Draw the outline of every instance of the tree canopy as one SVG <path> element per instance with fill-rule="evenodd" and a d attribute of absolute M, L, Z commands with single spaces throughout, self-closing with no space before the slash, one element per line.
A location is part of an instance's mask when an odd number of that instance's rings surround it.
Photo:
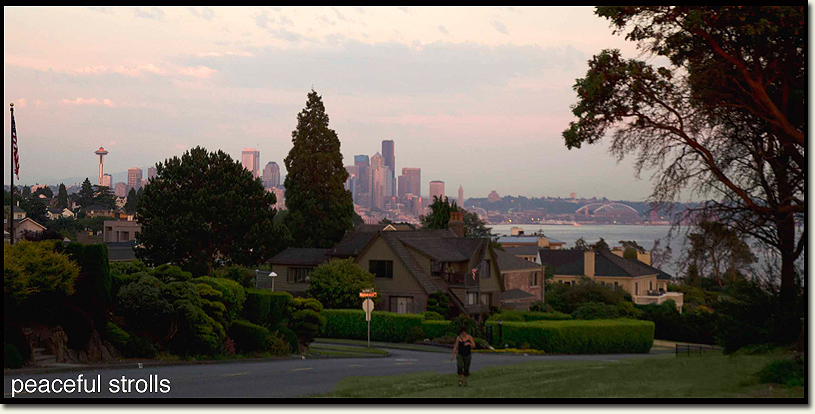
<path fill-rule="evenodd" d="M 654 171 L 651 201 L 663 204 L 676 201 L 685 189 L 711 200 L 696 209 L 716 218 L 742 235 L 749 235 L 774 251 L 781 260 L 781 289 L 786 298 L 797 295 L 799 290 L 795 283 L 795 260 L 803 253 L 806 242 L 805 219 L 805 147 L 807 78 L 806 73 L 806 10 L 805 6 L 783 7 L 778 6 L 688 7 L 684 6 L 597 7 L 596 15 L 609 19 L 617 32 L 623 32 L 643 50 L 670 59 L 671 67 L 655 67 L 642 61 L 623 58 L 618 50 L 604 50 L 590 60 L 588 73 L 574 85 L 579 100 L 572 110 L 577 118 L 562 135 L 569 149 L 601 141 L 609 129 L 615 129 L 610 150 L 619 159 L 636 152 L 635 168 L 638 175 L 644 170 Z M 804 223 L 803 231 L 796 231 L 796 223 Z"/>
<path fill-rule="evenodd" d="M 343 187 L 348 175 L 343 165 L 343 157 L 340 151 L 340 143 L 337 133 L 329 127 L 329 118 L 321 98 L 313 89 L 308 95 L 306 106 L 298 115 L 298 124 L 292 135 L 293 146 L 284 161 L 287 171 L 284 185 L 286 204 L 289 213 L 284 220 L 284 224 L 290 232 L 295 247 L 330 248 L 340 241 L 347 230 L 353 229 L 354 212 L 352 194 Z"/>
<path fill-rule="evenodd" d="M 361 299 L 358 294 L 364 289 L 374 288 L 374 275 L 362 268 L 351 259 L 335 260 L 319 265 L 309 276 L 309 285 L 306 291 L 307 295 L 320 301 L 324 307 L 331 309 L 358 309 L 361 305 Z"/>
<path fill-rule="evenodd" d="M 139 240 L 143 247 L 137 250 L 137 256 L 154 267 L 166 263 L 174 263 L 196 275 L 207 275 L 216 264 L 234 264 L 254 266 L 269 258 L 279 250 L 278 241 L 273 227 L 275 196 L 263 188 L 260 180 L 222 151 L 210 153 L 201 146 L 185 152 L 181 157 L 174 157 L 156 165 L 156 177 L 145 186 L 136 207 L 136 220 L 143 225 Z"/>

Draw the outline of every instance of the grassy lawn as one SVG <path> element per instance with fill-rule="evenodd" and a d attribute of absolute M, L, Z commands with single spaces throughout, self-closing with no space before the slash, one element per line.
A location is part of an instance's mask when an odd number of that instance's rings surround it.
<path fill-rule="evenodd" d="M 401 349 L 408 350 L 429 352 L 450 353 L 452 352 L 452 348 L 448 349 L 435 346 L 410 344 L 404 343 L 395 343 L 379 342 L 371 341 L 371 347 Z M 344 339 L 324 338 L 316 338 L 314 342 L 311 346 L 315 346 L 315 344 L 322 344 L 326 343 L 335 344 L 343 344 L 352 345 L 367 346 L 367 340 Z"/>
<path fill-rule="evenodd" d="M 312 343 L 308 350 L 312 356 L 325 357 L 373 357 L 384 356 L 388 354 L 386 351 L 374 348 L 370 348 L 354 347 Z"/>
<path fill-rule="evenodd" d="M 346 377 L 339 382 L 335 391 L 322 397 L 364 398 L 413 397 L 444 397 L 467 398 L 477 397 L 588 398 L 673 398 L 804 397 L 804 387 L 784 388 L 777 384 L 760 384 L 755 374 L 769 362 L 780 358 L 779 354 L 748 356 L 724 356 L 721 352 L 711 351 L 701 355 L 683 356 L 661 355 L 648 358 L 610 362 L 571 362 L 567 361 L 535 362 L 479 369 L 475 358 L 473 371 L 467 388 L 456 387 L 456 373 L 444 374 L 430 372 L 396 376 L 366 377 Z"/>

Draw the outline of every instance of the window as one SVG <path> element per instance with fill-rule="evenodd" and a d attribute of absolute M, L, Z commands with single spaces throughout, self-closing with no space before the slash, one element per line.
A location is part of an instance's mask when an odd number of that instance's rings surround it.
<path fill-rule="evenodd" d="M 538 272 L 532 272 L 529 277 L 529 285 L 532 286 L 539 286 L 539 277 Z"/>
<path fill-rule="evenodd" d="M 653 281 L 649 281 L 649 290 L 653 290 Z"/>
<path fill-rule="evenodd" d="M 638 295 L 638 283 L 635 283 L 635 295 Z"/>
<path fill-rule="evenodd" d="M 467 293 L 467 304 L 469 305 L 473 305 L 477 304 L 479 298 L 478 297 L 478 293 L 474 292 L 470 293 Z"/>
<path fill-rule="evenodd" d="M 377 278 L 384 278 L 393 279 L 393 261 L 377 260 L 369 260 L 369 271 Z"/>
<path fill-rule="evenodd" d="M 287 271 L 287 283 L 307 283 L 307 278 L 313 270 L 313 268 L 299 267 L 289 267 Z"/>
<path fill-rule="evenodd" d="M 482 293 L 481 296 L 481 303 L 486 306 L 490 306 L 491 302 L 491 294 L 487 293 Z"/>

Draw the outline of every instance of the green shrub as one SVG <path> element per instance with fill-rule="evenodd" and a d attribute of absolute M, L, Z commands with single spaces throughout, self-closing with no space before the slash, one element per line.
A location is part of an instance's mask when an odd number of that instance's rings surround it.
<path fill-rule="evenodd" d="M 449 319 L 450 315 L 449 314 L 450 311 L 449 306 L 449 297 L 443 291 L 439 290 L 439 291 L 429 295 L 426 307 L 427 311 L 435 312 L 443 316 L 444 320 Z"/>
<path fill-rule="evenodd" d="M 626 300 L 630 301 L 630 295 L 621 288 L 609 285 L 603 285 L 592 280 L 584 277 L 576 285 L 556 284 L 547 285 L 546 299 L 546 303 L 552 306 L 554 310 L 565 313 L 572 314 L 581 304 L 589 302 L 597 302 L 611 305 L 615 305 Z"/>
<path fill-rule="evenodd" d="M 533 302 L 530 306 L 529 311 L 534 312 L 553 312 L 555 311 L 553 307 L 551 305 L 547 304 L 542 301 L 535 301 L 537 302 Z"/>
<path fill-rule="evenodd" d="M 504 309 L 499 312 L 492 315 L 487 319 L 490 321 L 500 321 L 498 320 L 507 321 L 512 321 L 521 322 L 525 321 L 524 315 L 521 312 L 512 310 Z"/>
<path fill-rule="evenodd" d="M 289 355 L 292 353 L 290 343 L 280 334 L 273 332 L 269 334 L 268 345 L 266 350 L 274 355 L 280 356 Z"/>
<path fill-rule="evenodd" d="M 454 335 L 458 335 L 462 326 L 466 328 L 467 332 L 474 337 L 481 337 L 480 331 L 477 324 L 475 320 L 466 315 L 460 315 L 452 320 L 452 326 Z"/>
<path fill-rule="evenodd" d="M 161 282 L 151 276 L 143 276 L 140 280 L 122 287 L 117 296 L 117 312 L 125 317 L 129 324 L 138 329 L 163 328 L 174 311 L 172 304 L 163 295 Z"/>
<path fill-rule="evenodd" d="M 798 386 L 804 386 L 806 378 L 803 364 L 800 364 L 793 360 L 778 360 L 772 362 L 763 368 L 758 372 L 758 376 L 761 383 L 775 383 L 784 385 L 789 387 Z"/>
<path fill-rule="evenodd" d="M 454 328 L 450 321 L 446 321 L 424 320 L 421 325 L 428 339 L 433 339 L 445 336 L 455 336 L 458 332 L 453 332 Z"/>
<path fill-rule="evenodd" d="M 323 308 L 322 304 L 317 300 L 312 298 L 296 298 L 289 304 L 289 311 L 291 315 L 288 325 L 291 330 L 295 332 L 300 343 L 307 347 L 313 341 L 315 337 L 321 334 L 326 325 L 326 321 L 325 317 L 321 315 Z"/>
<path fill-rule="evenodd" d="M 406 342 L 408 329 L 413 326 L 423 326 L 422 316 L 417 314 L 403 314 L 377 311 L 373 311 L 371 321 L 371 340 L 387 342 Z M 321 315 L 325 317 L 327 323 L 323 332 L 323 336 L 329 338 L 367 339 L 367 324 L 364 310 L 340 309 L 327 309 L 322 311 Z M 443 321 L 424 321 L 428 324 L 434 324 L 443 323 Z"/>
<path fill-rule="evenodd" d="M 588 302 L 580 305 L 575 312 L 572 313 L 572 318 L 579 320 L 610 319 L 615 319 L 620 316 L 617 307 L 614 305 L 608 305 L 603 303 L 593 302 Z"/>
<path fill-rule="evenodd" d="M 444 316 L 440 314 L 437 312 L 430 311 L 426 311 L 421 314 L 422 315 L 424 320 L 434 320 L 441 321 L 445 320 Z"/>
<path fill-rule="evenodd" d="M 164 283 L 189 281 L 192 277 L 192 273 L 183 271 L 180 267 L 168 264 L 163 264 L 151 270 L 150 274 Z"/>
<path fill-rule="evenodd" d="M 202 308 L 186 300 L 177 300 L 174 305 L 176 311 L 178 327 L 177 331 L 170 341 L 170 349 L 175 353 L 181 355 L 214 355 L 220 353 L 226 334 L 223 326 L 205 313 Z M 174 282 L 176 283 L 191 284 L 188 282 Z"/>
<path fill-rule="evenodd" d="M 289 345 L 290 353 L 299 353 L 299 344 L 298 339 L 296 335 L 292 330 L 285 326 L 279 326 L 273 329 L 273 333 L 280 335 L 284 338 Z"/>
<path fill-rule="evenodd" d="M 215 278 L 223 278 L 235 281 L 236 282 L 246 289 L 253 288 L 255 285 L 255 280 L 256 274 L 254 270 L 241 266 L 233 265 L 218 269 L 212 273 Z"/>
<path fill-rule="evenodd" d="M 220 301 L 226 306 L 225 319 L 230 323 L 241 316 L 246 298 L 244 288 L 238 283 L 229 279 L 208 277 L 206 276 L 198 278 L 192 280 L 193 283 L 204 283 L 219 291 L 222 295 Z"/>
<path fill-rule="evenodd" d="M 114 345 L 119 351 L 125 350 L 131 338 L 129 334 L 121 328 L 115 324 L 111 322 L 107 322 L 104 332 L 102 334 L 102 338 Z"/>
<path fill-rule="evenodd" d="M 269 350 L 271 344 L 270 339 L 271 333 L 267 328 L 244 320 L 235 320 L 229 331 L 229 336 L 235 343 L 236 351 L 241 353 L 252 352 L 263 352 Z"/>
<path fill-rule="evenodd" d="M 359 266 L 354 260 L 350 259 L 335 259 L 320 265 L 310 274 L 308 286 L 306 290 L 307 295 L 318 300 L 326 306 L 333 309 L 358 309 L 362 303 L 358 293 L 366 289 L 374 288 L 374 282 L 375 278 L 373 274 Z M 376 303 L 381 299 L 378 297 L 371 299 Z"/>
<path fill-rule="evenodd" d="M 139 336 L 133 336 L 123 351 L 125 356 L 131 358 L 154 358 L 158 353 L 156 346 L 147 338 Z"/>
<path fill-rule="evenodd" d="M 75 283 L 79 275 L 80 268 L 66 255 L 54 252 L 54 242 L 31 242 L 23 240 L 13 245 L 9 244 L 4 244 L 4 317 L 12 319 L 22 315 L 29 316 L 32 311 L 38 311 L 44 307 L 48 306 L 52 309 L 43 309 L 44 312 L 54 311 L 52 306 L 57 304 L 75 292 Z"/>
<path fill-rule="evenodd" d="M 654 324 L 649 321 L 641 321 L 625 319 L 603 320 L 585 321 L 581 320 L 565 321 L 503 322 L 503 342 L 515 346 L 515 344 L 527 344 L 534 349 L 543 350 L 548 353 L 581 354 L 620 353 L 648 353 L 652 346 L 654 337 Z M 487 326 L 493 326 L 492 333 L 493 337 L 491 342 L 497 344 L 499 340 L 499 330 L 496 322 L 488 321 Z"/>
<path fill-rule="evenodd" d="M 426 336 L 425 332 L 421 326 L 412 326 L 408 328 L 406 336 L 406 343 L 414 343 L 418 341 L 422 341 Z"/>
<path fill-rule="evenodd" d="M 294 297 L 286 292 L 272 292 L 271 290 L 255 289 L 248 289 L 246 292 L 246 299 L 243 313 L 243 317 L 253 323 L 265 326 L 274 327 L 285 323 L 290 318 L 289 309 Z"/>
<path fill-rule="evenodd" d="M 24 363 L 23 359 L 16 347 L 12 344 L 8 343 L 4 343 L 4 368 L 9 368 L 14 369 L 22 367 Z"/>
<path fill-rule="evenodd" d="M 571 320 L 572 316 L 571 315 L 559 312 L 523 312 L 524 321 L 528 322 L 532 321 L 553 320 Z"/>

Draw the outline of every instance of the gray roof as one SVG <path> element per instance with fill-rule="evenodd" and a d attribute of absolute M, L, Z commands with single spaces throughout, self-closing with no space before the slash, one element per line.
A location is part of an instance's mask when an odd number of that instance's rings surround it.
<path fill-rule="evenodd" d="M 303 248 L 289 248 L 274 256 L 269 262 L 273 264 L 290 265 L 301 265 L 316 266 L 327 261 L 326 253 L 330 249 Z"/>
<path fill-rule="evenodd" d="M 344 258 L 351 257 L 358 257 L 365 249 L 379 234 L 379 232 L 356 231 L 354 232 L 348 232 L 339 243 L 327 251 L 326 255 L 333 257 L 340 257 Z"/>
<path fill-rule="evenodd" d="M 110 261 L 131 261 L 136 259 L 135 251 L 134 249 L 135 245 L 135 241 L 130 241 L 126 242 L 113 242 L 105 243 L 108 248 L 108 255 Z"/>
<path fill-rule="evenodd" d="M 384 229 L 388 224 L 360 224 L 355 228 L 354 232 L 377 232 Z M 389 224 L 399 231 L 414 230 L 416 229 L 413 225 L 409 224 L 395 223 Z"/>
<path fill-rule="evenodd" d="M 529 256 L 537 256 L 540 248 L 536 245 L 523 245 L 515 247 L 503 247 L 506 252 L 516 256 L 522 255 Z"/>
<path fill-rule="evenodd" d="M 672 278 L 668 274 L 639 261 L 635 259 L 626 259 L 607 251 L 595 251 L 595 267 L 594 272 L 595 276 L 607 276 L 636 277 L 657 274 L 659 279 Z M 542 264 L 548 264 L 554 267 L 556 274 L 565 275 L 584 275 L 583 250 L 559 250 L 539 249 Z"/>
<path fill-rule="evenodd" d="M 542 266 L 533 262 L 522 259 L 515 256 L 511 253 L 502 251 L 496 249 L 494 251 L 497 258 L 499 268 L 501 272 L 525 270 L 539 270 Z"/>

